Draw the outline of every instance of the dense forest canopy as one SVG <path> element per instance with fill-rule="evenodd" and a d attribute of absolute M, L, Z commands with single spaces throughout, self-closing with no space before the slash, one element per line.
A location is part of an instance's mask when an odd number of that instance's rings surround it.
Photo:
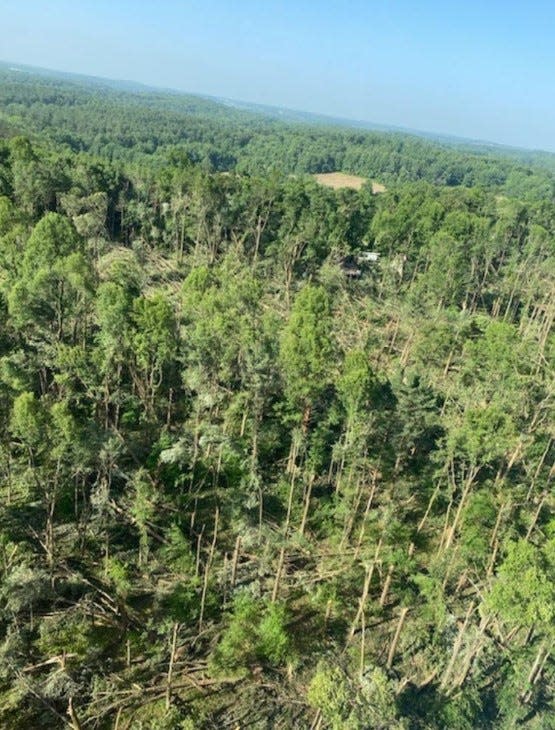
<path fill-rule="evenodd" d="M 549 161 L 450 147 L 410 136 L 285 123 L 189 96 L 93 86 L 1 69 L 0 74 L 0 623 L 0 725 L 4 728 L 171 728 L 493 729 L 555 727 L 555 519 L 553 514 L 554 436 L 555 198 Z M 387 192 L 325 189 L 309 175 L 338 169 L 385 182 Z"/>
<path fill-rule="evenodd" d="M 128 90 L 125 84 L 94 83 L 51 76 L 41 76 L 0 66 L 0 121 L 25 134 L 39 133 L 75 152 L 83 151 L 111 159 L 140 160 L 155 153 L 181 153 L 210 171 L 236 171 L 253 175 L 279 170 L 285 173 L 317 173 L 341 170 L 378 179 L 387 184 L 424 180 L 436 185 L 496 188 L 512 196 L 529 199 L 551 198 L 554 190 L 555 155 L 468 144 L 441 144 L 406 134 L 377 132 L 312 124 L 288 124 L 266 114 L 258 114 L 201 97 L 146 89 Z"/>

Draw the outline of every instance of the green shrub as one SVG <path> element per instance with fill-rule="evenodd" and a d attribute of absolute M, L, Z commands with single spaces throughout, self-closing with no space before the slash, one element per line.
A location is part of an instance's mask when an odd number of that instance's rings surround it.
<path fill-rule="evenodd" d="M 212 664 L 217 673 L 223 671 L 244 673 L 250 666 L 259 662 L 273 666 L 281 665 L 291 654 L 290 640 L 286 630 L 286 622 L 287 618 L 285 608 L 281 605 L 254 598 L 246 594 L 240 594 L 234 601 L 233 612 L 221 639 L 212 656 Z"/>

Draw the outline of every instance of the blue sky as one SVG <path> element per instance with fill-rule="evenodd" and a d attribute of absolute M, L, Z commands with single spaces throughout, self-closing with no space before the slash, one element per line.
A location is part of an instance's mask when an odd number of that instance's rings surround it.
<path fill-rule="evenodd" d="M 136 81 L 184 90 L 430 131 L 446 133 L 516 145 L 555 150 L 555 3 L 545 1 L 455 0 L 235 0 L 134 0 L 49 0 L 0 0 L 0 59 L 57 69 Z"/>

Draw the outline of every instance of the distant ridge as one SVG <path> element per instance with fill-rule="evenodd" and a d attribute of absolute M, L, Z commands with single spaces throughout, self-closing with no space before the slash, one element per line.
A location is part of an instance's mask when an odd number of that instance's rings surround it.
<path fill-rule="evenodd" d="M 207 101 L 239 111 L 277 120 L 287 123 L 358 129 L 362 131 L 372 131 L 416 137 L 436 143 L 477 153 L 496 153 L 519 159 L 525 162 L 537 162 L 539 157 L 548 157 L 551 161 L 555 160 L 555 153 L 540 149 L 518 147 L 486 140 L 462 137 L 445 133 L 416 129 L 328 115 L 218 96 L 191 92 L 166 87 L 154 86 L 131 80 L 114 79 L 39 67 L 4 60 L 0 60 L 0 69 L 6 71 L 19 72 L 74 84 L 140 95 L 153 94 L 163 94 Z"/>

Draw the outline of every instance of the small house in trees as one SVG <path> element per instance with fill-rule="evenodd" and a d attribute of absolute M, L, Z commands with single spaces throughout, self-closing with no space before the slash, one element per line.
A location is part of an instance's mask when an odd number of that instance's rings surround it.
<path fill-rule="evenodd" d="M 352 279 L 356 278 L 360 278 L 362 271 L 359 265 L 355 256 L 351 255 L 346 255 L 339 260 L 339 265 L 344 275 L 348 278 Z"/>
<path fill-rule="evenodd" d="M 379 259 L 380 255 L 379 252 L 373 251 L 363 251 L 358 254 L 357 259 L 358 263 L 376 263 Z"/>

